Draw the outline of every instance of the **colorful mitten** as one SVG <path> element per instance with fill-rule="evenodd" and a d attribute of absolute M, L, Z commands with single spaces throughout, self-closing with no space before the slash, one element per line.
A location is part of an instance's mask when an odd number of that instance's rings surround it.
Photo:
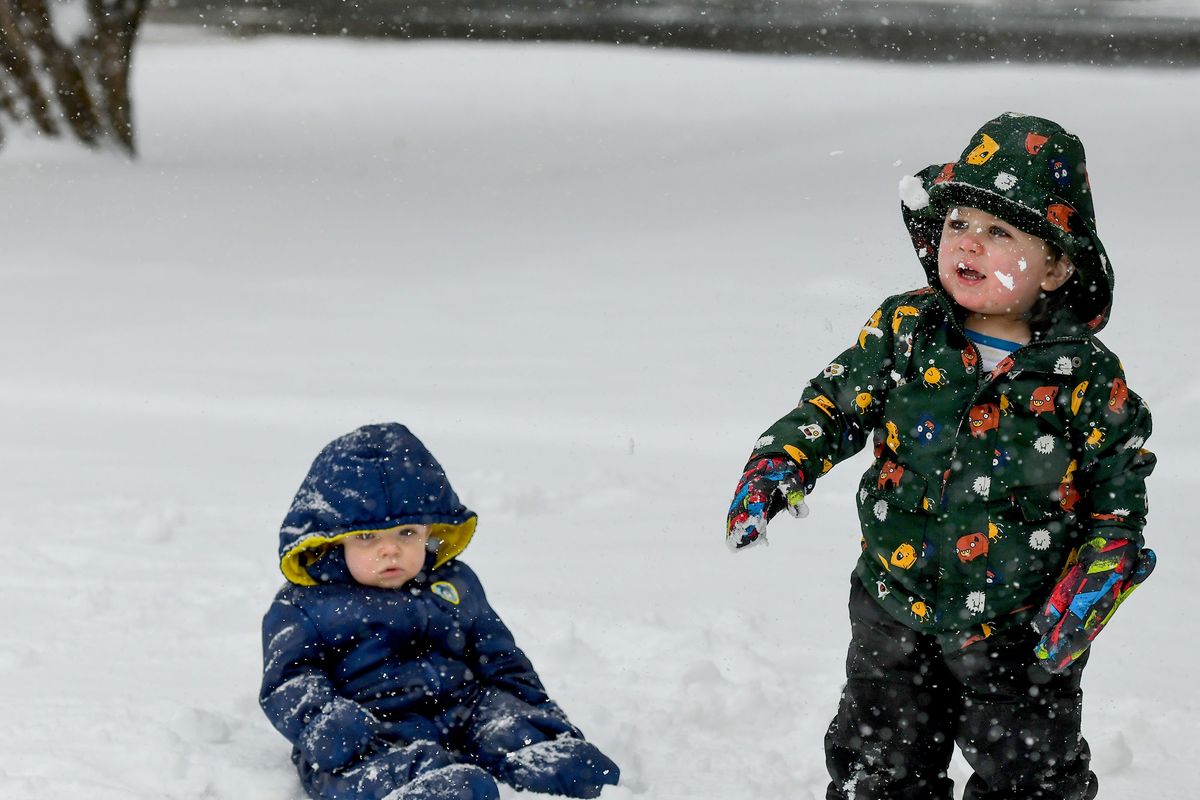
<path fill-rule="evenodd" d="M 1042 637 L 1035 650 L 1039 663 L 1052 674 L 1062 671 L 1082 655 L 1107 623 L 1121 602 L 1151 574 L 1156 562 L 1155 551 L 1148 549 L 1139 550 L 1127 540 L 1107 541 L 1097 538 L 1081 546 L 1079 561 L 1070 568 L 1054 588 L 1048 601 L 1033 622 L 1033 627 Z"/>
<path fill-rule="evenodd" d="M 749 461 L 741 478 L 727 516 L 727 544 L 735 551 L 754 544 L 766 542 L 765 531 L 767 522 L 785 506 L 794 517 L 804 517 L 809 513 L 805 501 L 805 479 L 793 461 L 781 456 L 765 456 Z"/>

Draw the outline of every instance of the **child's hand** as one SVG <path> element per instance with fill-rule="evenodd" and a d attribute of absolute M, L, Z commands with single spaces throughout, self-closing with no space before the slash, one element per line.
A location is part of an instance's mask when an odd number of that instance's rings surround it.
<path fill-rule="evenodd" d="M 1052 674 L 1062 671 L 1083 654 L 1127 596 L 1151 574 L 1156 562 L 1155 551 L 1148 549 L 1139 550 L 1127 540 L 1117 540 L 1106 543 L 1097 539 L 1098 545 L 1085 544 L 1081 549 L 1079 561 L 1069 569 L 1053 590 L 1049 600 L 1033 622 L 1033 627 L 1042 637 L 1035 650 L 1039 663 Z"/>
<path fill-rule="evenodd" d="M 765 531 L 767 522 L 785 506 L 794 517 L 806 517 L 809 509 L 805 503 L 805 485 L 803 475 L 793 462 L 781 456 L 767 456 L 752 460 L 747 466 L 739 482 L 727 516 L 727 544 L 735 551 L 756 544 L 766 542 Z"/>

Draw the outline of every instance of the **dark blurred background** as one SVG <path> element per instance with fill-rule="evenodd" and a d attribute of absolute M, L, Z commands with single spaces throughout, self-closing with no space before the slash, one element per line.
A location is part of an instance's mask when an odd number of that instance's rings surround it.
<path fill-rule="evenodd" d="M 1166 67 L 1200 65 L 1200 2 L 1189 0 L 907 0 L 900 2 L 853 0 L 153 0 L 149 21 L 211 26 L 244 35 L 293 34 L 357 37 L 563 40 L 795 54 L 819 54 L 901 61 L 990 61 L 1057 62 Z"/>

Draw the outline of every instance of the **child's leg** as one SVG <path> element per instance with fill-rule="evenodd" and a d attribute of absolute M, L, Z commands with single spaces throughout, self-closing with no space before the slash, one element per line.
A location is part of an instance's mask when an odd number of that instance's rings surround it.
<path fill-rule="evenodd" d="M 1025 800 L 1030 797 L 1051 800 L 1089 800 L 1095 796 L 1099 784 L 1089 768 L 1090 751 L 1080 732 L 1082 694 L 1079 687 L 1086 654 L 1062 674 L 1051 675 L 1037 665 L 1033 650 L 1038 635 L 1020 625 L 961 650 L 946 654 L 946 664 L 963 686 L 963 707 L 957 742 L 975 772 L 966 787 L 965 800 Z"/>
<path fill-rule="evenodd" d="M 596 798 L 604 785 L 615 785 L 620 777 L 617 765 L 590 743 L 559 712 L 532 706 L 512 695 L 497 691 L 488 691 L 481 696 L 462 734 L 464 751 L 470 754 L 489 772 L 519 790 L 583 798 Z"/>
<path fill-rule="evenodd" d="M 826 762 L 832 779 L 827 789 L 826 800 L 951 800 L 953 786 L 946 773 L 953 751 L 955 723 L 958 712 L 957 687 L 946 669 L 935 637 L 919 634 L 889 617 L 857 579 L 853 578 L 849 605 L 852 634 L 846 665 L 847 679 L 837 714 L 826 733 Z"/>
<path fill-rule="evenodd" d="M 406 745 L 395 745 L 363 760 L 344 770 L 322 771 L 305 762 L 298 764 L 301 780 L 308 794 L 317 800 L 498 800 L 498 790 L 492 777 L 478 767 L 456 763 L 451 753 L 433 742 L 419 741 Z"/>

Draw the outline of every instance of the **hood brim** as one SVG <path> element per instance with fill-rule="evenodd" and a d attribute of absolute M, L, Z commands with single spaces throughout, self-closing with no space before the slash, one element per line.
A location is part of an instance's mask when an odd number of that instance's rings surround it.
<path fill-rule="evenodd" d="M 952 180 L 938 181 L 947 165 L 933 164 L 913 176 L 920 180 L 924 192 L 925 206 L 914 200 L 911 188 L 907 191 L 901 205 L 904 221 L 931 286 L 942 290 L 938 276 L 937 256 L 945 215 L 955 206 L 975 207 L 994 215 L 1024 231 L 1053 244 L 1070 258 L 1076 269 L 1078 285 L 1073 288 L 1070 301 L 1079 322 L 1095 332 L 1105 325 L 1110 314 L 1115 280 L 1113 271 L 1102 242 L 1091 227 L 1075 213 L 1073 223 L 1079 233 L 1068 232 L 1050 222 L 1044 214 L 999 192 Z"/>
<path fill-rule="evenodd" d="M 354 528 L 333 532 L 321 532 L 301 537 L 292 548 L 281 556 L 280 569 L 289 582 L 305 586 L 315 586 L 321 581 L 308 572 L 331 547 L 337 546 L 348 537 L 364 533 L 382 533 L 413 523 L 409 522 Z M 463 552 L 470 542 L 474 534 L 478 518 L 473 514 L 459 523 L 434 523 L 431 527 L 430 539 L 438 539 L 438 547 L 433 567 L 437 568 Z"/>

